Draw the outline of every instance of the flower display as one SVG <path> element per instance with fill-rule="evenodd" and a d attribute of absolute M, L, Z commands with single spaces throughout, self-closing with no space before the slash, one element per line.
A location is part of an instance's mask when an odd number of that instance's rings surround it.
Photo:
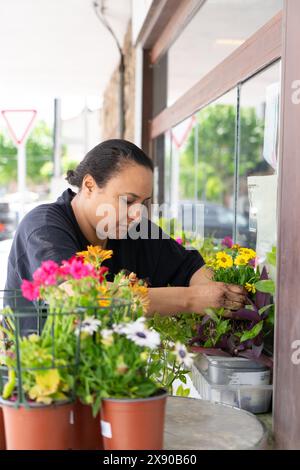
<path fill-rule="evenodd" d="M 227 236 L 222 240 L 221 245 L 226 247 L 228 248 L 232 248 L 233 246 L 233 241 L 231 237 Z"/>

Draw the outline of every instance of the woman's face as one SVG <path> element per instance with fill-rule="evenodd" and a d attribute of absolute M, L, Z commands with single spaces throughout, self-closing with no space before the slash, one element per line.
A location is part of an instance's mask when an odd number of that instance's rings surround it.
<path fill-rule="evenodd" d="M 84 214 L 90 224 L 96 231 L 98 238 L 103 239 L 108 238 L 123 238 L 127 233 L 129 227 L 140 220 L 145 209 L 152 196 L 152 188 L 153 172 L 149 169 L 141 165 L 128 163 L 116 175 L 111 178 L 103 188 L 99 188 L 91 175 L 86 175 L 83 181 L 81 192 L 81 196 L 84 198 L 83 205 Z"/>

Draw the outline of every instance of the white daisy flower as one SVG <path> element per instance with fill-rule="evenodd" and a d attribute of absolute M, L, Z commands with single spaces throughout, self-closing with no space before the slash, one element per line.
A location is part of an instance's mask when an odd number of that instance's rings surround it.
<path fill-rule="evenodd" d="M 175 352 L 177 360 L 179 363 L 184 364 L 185 367 L 189 368 L 191 367 L 193 363 L 193 359 L 194 355 L 188 352 L 186 347 L 182 344 L 178 342 L 177 342 L 175 346 Z"/>
<path fill-rule="evenodd" d="M 125 333 L 127 338 L 134 342 L 135 344 L 153 349 L 157 348 L 161 342 L 159 333 L 153 330 L 147 329 L 145 325 L 145 319 L 140 319 L 132 323 L 127 325 L 126 331 Z"/>
<path fill-rule="evenodd" d="M 134 328 L 138 326 L 139 324 L 139 328 L 144 328 L 144 326 L 146 319 L 143 317 L 139 317 L 135 322 L 125 323 L 113 324 L 113 331 L 118 334 L 122 334 L 126 335 L 127 333 L 132 331 L 132 328 Z"/>
<path fill-rule="evenodd" d="M 126 328 L 126 323 L 122 323 L 118 324 L 113 324 L 112 328 L 114 333 L 121 334 L 125 334 Z"/>
<path fill-rule="evenodd" d="M 87 333 L 92 336 L 98 329 L 101 325 L 101 321 L 97 319 L 94 317 L 86 317 L 81 324 L 81 325 L 78 326 L 75 332 L 76 336 L 77 335 L 80 333 L 78 332 Z"/>

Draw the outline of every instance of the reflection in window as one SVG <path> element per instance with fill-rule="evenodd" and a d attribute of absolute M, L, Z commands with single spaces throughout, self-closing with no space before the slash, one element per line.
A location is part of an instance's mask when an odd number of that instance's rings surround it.
<path fill-rule="evenodd" d="M 170 203 L 173 208 L 173 216 L 180 217 L 184 205 L 184 226 L 185 230 L 194 232 L 197 224 L 195 218 L 199 212 L 199 202 L 204 208 L 204 237 L 212 237 L 217 240 L 233 235 L 234 220 L 234 202 L 235 140 L 237 93 L 234 89 L 221 98 L 173 128 L 171 134 L 171 143 L 172 153 L 170 176 L 165 178 L 165 195 L 170 191 Z M 244 217 L 240 214 L 240 222 L 246 224 Z M 168 166 L 167 154 L 164 166 Z M 203 227 L 197 227 L 203 234 Z M 166 187 L 169 182 L 170 188 Z"/>
<path fill-rule="evenodd" d="M 184 30 L 168 52 L 168 89 L 167 106 L 172 104 L 205 75 L 227 57 L 247 39 L 282 9 L 283 0 L 207 0 Z"/>
<path fill-rule="evenodd" d="M 280 90 L 280 62 L 277 63 L 244 83 L 241 88 L 240 103 L 240 142 L 238 167 L 239 168 L 237 209 L 247 220 L 247 231 L 242 227 L 239 220 L 237 220 L 237 241 L 242 244 L 247 244 L 256 249 L 257 233 L 265 238 L 259 242 L 259 251 L 264 250 L 261 244 L 265 244 L 265 250 L 270 249 L 276 238 L 276 177 L 270 175 L 276 175 L 278 147 L 279 94 Z M 265 221 L 258 222 L 258 205 L 260 205 L 260 215 Z M 250 207 L 249 200 L 253 201 Z M 270 178 L 261 178 L 266 176 Z"/>
<path fill-rule="evenodd" d="M 197 116 L 198 128 L 198 154 L 197 177 L 197 199 L 202 201 L 205 205 L 205 236 L 220 240 L 226 236 L 232 237 L 234 225 L 234 190 L 235 156 L 236 117 L 237 101 L 237 92 L 236 89 L 228 93 L 205 108 L 199 111 Z"/>

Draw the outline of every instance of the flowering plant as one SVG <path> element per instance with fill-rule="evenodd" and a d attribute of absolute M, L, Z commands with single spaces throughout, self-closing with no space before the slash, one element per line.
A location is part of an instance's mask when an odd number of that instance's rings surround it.
<path fill-rule="evenodd" d="M 208 260 L 207 264 L 213 271 L 213 281 L 222 282 L 244 286 L 250 295 L 256 293 L 255 283 L 259 280 L 260 276 L 258 268 L 256 268 L 257 261 L 256 257 L 256 253 L 253 249 L 245 248 L 236 244 L 229 247 L 224 247 L 223 251 L 219 251 Z"/>
<path fill-rule="evenodd" d="M 164 372 L 164 363 L 156 360 L 161 344 L 160 334 L 149 325 L 145 317 L 141 316 L 134 320 L 119 315 L 117 322 L 113 323 L 106 317 L 102 316 L 100 321 L 95 317 L 84 320 L 81 326 L 81 357 L 78 376 L 79 380 L 77 391 L 77 395 L 82 402 L 92 406 L 94 415 L 98 412 L 103 398 L 145 398 L 154 395 L 167 384 L 160 380 Z M 182 368 L 184 354 L 187 362 L 189 357 L 184 346 L 178 343 L 169 353 L 172 357 L 173 365 L 177 364 L 178 371 Z"/>
<path fill-rule="evenodd" d="M 141 398 L 148 397 L 158 392 L 161 388 L 170 389 L 170 384 L 165 374 L 166 360 L 158 362 L 157 358 L 163 346 L 161 336 L 152 325 L 152 320 L 145 318 L 149 303 L 147 283 L 140 279 L 133 273 L 128 273 L 124 270 L 115 276 L 113 282 L 109 283 L 105 280 L 99 287 L 101 298 L 100 304 L 101 308 L 91 316 L 83 321 L 80 329 L 81 343 L 80 363 L 77 384 L 77 395 L 82 402 L 92 406 L 95 415 L 101 406 L 101 400 L 106 397 L 123 398 Z M 183 359 L 191 361 L 191 355 L 187 353 L 184 346 L 177 342 L 168 352 L 168 360 L 172 361 L 174 379 L 183 373 L 184 363 Z M 113 298 L 122 301 L 116 304 L 113 311 L 109 315 L 100 313 L 109 303 Z M 130 310 L 126 309 L 126 303 L 130 305 Z"/>
<path fill-rule="evenodd" d="M 80 351 L 79 364 L 76 376 L 76 394 L 83 403 L 92 406 L 94 414 L 98 413 L 103 397 L 114 397 L 141 398 L 151 396 L 163 387 L 169 389 L 171 385 L 170 378 L 165 372 L 166 361 L 157 361 L 157 352 L 161 347 L 160 335 L 145 318 L 148 305 L 148 286 L 133 273 L 122 271 L 109 283 L 106 278 L 107 268 L 102 267 L 102 262 L 112 256 L 112 252 L 89 246 L 86 251 L 77 253 L 75 257 L 63 262 L 59 265 L 51 261 L 44 262 L 33 276 L 33 281 L 24 281 L 22 287 L 23 293 L 29 300 L 42 299 L 48 302 L 52 310 L 64 308 L 76 312 L 82 312 L 82 320 L 74 319 L 70 330 L 80 341 Z M 191 361 L 191 356 L 178 341 L 168 352 L 168 360 L 172 362 L 174 380 L 183 370 Z"/>
<path fill-rule="evenodd" d="M 231 312 L 230 318 L 224 318 L 224 309 L 207 309 L 206 314 L 198 327 L 197 335 L 191 340 L 190 344 L 196 344 L 206 348 L 218 348 L 226 351 L 233 355 L 241 354 L 246 357 L 258 358 L 263 350 L 265 337 L 271 333 L 273 326 L 274 306 L 271 302 L 270 291 L 263 287 L 269 284 L 266 268 L 260 272 L 257 262 L 256 251 L 231 244 L 227 239 L 223 250 L 218 252 L 210 260 L 208 264 L 213 271 L 213 280 L 228 283 L 244 286 L 248 293 L 248 304 L 245 308 Z"/>
<path fill-rule="evenodd" d="M 68 400 L 72 398 L 74 390 L 74 380 L 78 342 L 74 334 L 74 315 L 66 315 L 62 322 L 60 313 L 56 319 L 53 314 L 49 314 L 41 334 L 32 333 L 24 337 L 17 326 L 22 318 L 22 314 L 14 312 L 9 308 L 2 310 L 2 325 L 0 326 L 1 336 L 0 359 L 1 369 L 8 370 L 8 379 L 2 390 L 2 398 L 20 402 L 35 402 L 49 405 L 54 402 Z M 28 317 L 29 313 L 24 313 Z M 31 314 L 36 316 L 36 312 Z"/>
<path fill-rule="evenodd" d="M 105 279 L 108 269 L 107 267 L 101 266 L 101 263 L 112 256 L 112 251 L 103 250 L 99 247 L 89 246 L 87 252 L 81 252 L 68 260 L 63 261 L 60 265 L 52 260 L 44 261 L 38 269 L 34 272 L 32 281 L 23 280 L 21 287 L 23 296 L 30 301 L 41 299 L 47 302 L 51 309 L 57 310 L 62 308 L 67 309 L 77 306 L 85 306 L 94 302 L 94 306 L 98 305 L 101 292 L 101 286 Z"/>

